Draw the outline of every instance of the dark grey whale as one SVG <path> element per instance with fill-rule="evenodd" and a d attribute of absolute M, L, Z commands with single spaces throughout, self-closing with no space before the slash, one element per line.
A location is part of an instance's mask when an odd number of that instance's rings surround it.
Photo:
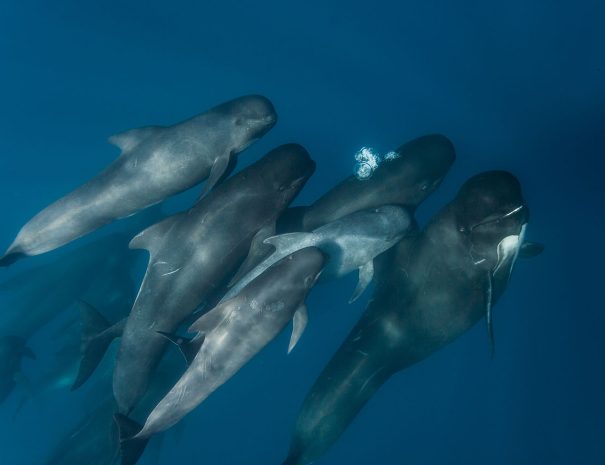
<path fill-rule="evenodd" d="M 130 247 L 146 249 L 150 254 L 147 270 L 135 302 L 124 328 L 113 378 L 113 389 L 120 413 L 127 415 L 145 392 L 154 369 L 164 350 L 166 340 L 158 332 L 173 333 L 234 270 L 244 258 L 254 237 L 274 228 L 276 219 L 298 193 L 315 169 L 315 164 L 304 148 L 294 143 L 278 147 L 253 164 L 219 185 L 189 210 L 172 216 L 142 232 L 132 240 Z"/>
<path fill-rule="evenodd" d="M 178 422 L 228 380 L 279 334 L 289 322 L 294 322 L 288 351 L 292 350 L 303 333 L 308 319 L 305 300 L 324 265 L 325 258 L 318 248 L 308 247 L 297 251 L 276 262 L 248 284 L 234 297 L 222 303 L 201 317 L 190 327 L 189 332 L 197 334 L 189 344 L 200 348 L 191 362 L 189 368 L 172 388 L 150 413 L 142 429 L 134 437 L 122 439 L 123 465 L 134 464 L 150 436 L 166 430 Z M 117 417 L 119 426 L 124 424 L 123 417 Z"/>
<path fill-rule="evenodd" d="M 529 214 L 518 180 L 508 172 L 494 171 L 475 176 L 464 184 L 454 200 L 442 210 L 422 232 L 405 238 L 395 247 L 377 259 L 377 287 L 365 313 L 320 375 L 306 397 L 297 419 L 289 453 L 284 465 L 306 465 L 318 459 L 340 436 L 367 402 L 393 374 L 424 359 L 457 338 L 486 316 L 490 321 L 492 309 L 507 287 L 512 269 L 521 247 Z"/>
<path fill-rule="evenodd" d="M 306 207 L 296 207 L 288 209 L 282 216 L 278 224 L 278 233 L 298 231 L 310 231 L 338 219 L 355 212 L 387 205 L 397 205 L 402 206 L 412 213 L 440 184 L 455 160 L 455 150 L 450 140 L 443 135 L 433 134 L 414 139 L 400 146 L 395 152 L 399 155 L 392 160 L 383 162 L 370 179 L 360 180 L 352 174 L 327 192 L 312 204 Z"/>

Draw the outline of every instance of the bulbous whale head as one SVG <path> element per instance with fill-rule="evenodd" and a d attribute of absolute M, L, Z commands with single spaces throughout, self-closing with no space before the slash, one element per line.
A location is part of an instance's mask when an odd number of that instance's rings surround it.
<path fill-rule="evenodd" d="M 396 151 L 400 156 L 383 164 L 377 172 L 381 177 L 396 179 L 401 201 L 392 203 L 399 203 L 414 208 L 427 198 L 431 193 L 435 191 L 455 161 L 455 150 L 450 140 L 442 135 L 435 134 L 421 137 L 413 140 L 401 146 Z"/>
<path fill-rule="evenodd" d="M 258 176 L 260 181 L 258 185 L 266 186 L 273 194 L 277 192 L 277 196 L 273 195 L 278 204 L 277 207 L 282 208 L 286 206 L 298 193 L 315 170 L 316 165 L 306 150 L 301 146 L 297 144 L 285 144 L 274 149 L 257 162 L 249 171 L 251 176 Z"/>
<path fill-rule="evenodd" d="M 511 173 L 504 171 L 491 171 L 482 173 L 471 178 L 462 186 L 453 203 L 455 210 L 458 232 L 467 235 L 472 245 L 471 253 L 476 260 L 494 271 L 504 258 L 503 253 L 507 253 L 515 258 L 522 241 L 525 227 L 529 219 L 529 210 L 522 195 L 520 183 Z"/>
<path fill-rule="evenodd" d="M 267 133 L 277 123 L 277 114 L 273 105 L 269 99 L 260 95 L 246 95 L 221 104 L 213 108 L 212 112 L 222 117 L 226 117 L 230 124 L 231 137 L 237 140 L 241 140 L 241 144 L 236 148 L 236 152 L 240 152 Z"/>

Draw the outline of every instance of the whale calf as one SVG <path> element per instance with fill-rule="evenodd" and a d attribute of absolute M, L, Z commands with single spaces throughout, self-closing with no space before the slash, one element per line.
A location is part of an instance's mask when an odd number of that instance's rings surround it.
<path fill-rule="evenodd" d="M 247 284 L 262 273 L 273 264 L 296 251 L 308 247 L 317 247 L 330 258 L 321 275 L 320 282 L 338 278 L 358 269 L 359 273 L 358 285 L 350 301 L 356 300 L 373 279 L 373 259 L 377 256 L 397 243 L 404 235 L 412 223 L 411 216 L 400 206 L 385 206 L 352 213 L 328 223 L 308 233 L 288 233 L 267 238 L 263 242 L 274 247 L 275 251 L 267 258 L 235 284 L 223 298 L 222 302 L 234 296 Z"/>
<path fill-rule="evenodd" d="M 307 312 L 304 302 L 308 293 L 313 286 L 324 265 L 324 256 L 316 247 L 300 249 L 276 262 L 242 289 L 238 295 L 222 303 L 201 317 L 189 328 L 189 332 L 198 334 L 189 344 L 200 348 L 191 361 L 189 368 L 170 391 L 151 412 L 141 431 L 131 438 L 125 438 L 122 442 L 122 465 L 130 465 L 135 463 L 147 439 L 152 435 L 167 429 L 175 424 L 229 379 L 282 331 L 287 324 L 293 320 L 293 328 L 288 353 L 295 346 L 306 326 Z M 118 416 L 118 425 L 124 420 Z"/>
<path fill-rule="evenodd" d="M 417 138 L 402 145 L 395 152 L 396 156 L 380 165 L 370 179 L 360 180 L 354 174 L 348 177 L 327 192 L 309 206 L 288 208 L 280 217 L 276 226 L 276 232 L 280 234 L 294 232 L 308 232 L 355 212 L 390 205 L 403 206 L 412 216 L 417 206 L 436 190 L 454 162 L 456 157 L 453 145 L 447 137 L 437 134 L 433 134 Z M 272 248 L 267 244 L 253 243 L 249 256 L 231 282 L 236 282 L 270 255 Z"/>
<path fill-rule="evenodd" d="M 127 415 L 144 393 L 154 369 L 164 350 L 166 340 L 157 331 L 173 333 L 203 302 L 207 295 L 221 284 L 245 257 L 254 236 L 273 229 L 277 217 L 289 204 L 315 170 L 315 164 L 304 148 L 295 144 L 287 144 L 274 149 L 258 161 L 219 185 L 189 210 L 172 216 L 142 232 L 131 241 L 131 247 L 145 249 L 150 253 L 148 267 L 137 297 L 124 327 L 114 373 L 113 389 L 120 413 Z"/>
<path fill-rule="evenodd" d="M 457 338 L 485 317 L 490 320 L 493 307 L 507 287 L 513 266 L 521 248 L 529 214 L 519 183 L 513 175 L 501 170 L 476 175 L 464 184 L 453 201 L 440 212 L 422 232 L 403 239 L 399 244 L 377 259 L 377 285 L 372 299 L 362 317 L 320 375 L 308 393 L 297 418 L 289 453 L 283 465 L 306 465 L 318 459 L 339 437 L 370 398 L 393 374 L 422 360 Z"/>
<path fill-rule="evenodd" d="M 108 141 L 122 149 L 121 155 L 103 171 L 85 184 L 48 206 L 25 224 L 0 261 L 0 266 L 8 266 L 21 257 L 41 254 L 55 249 L 89 233 L 117 219 L 129 216 L 140 210 L 160 202 L 168 197 L 190 188 L 209 177 L 203 192 L 215 186 L 234 164 L 236 155 L 272 128 L 277 118 L 273 105 L 266 97 L 251 95 L 238 98 L 217 106 L 204 113 L 172 126 L 152 126 L 134 129 L 112 136 Z"/>

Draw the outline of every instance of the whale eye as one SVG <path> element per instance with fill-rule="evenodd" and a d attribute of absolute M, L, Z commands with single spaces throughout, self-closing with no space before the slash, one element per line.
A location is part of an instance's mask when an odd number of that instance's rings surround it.
<path fill-rule="evenodd" d="M 426 191 L 428 189 L 429 185 L 428 183 L 423 183 L 420 188 L 422 191 Z"/>

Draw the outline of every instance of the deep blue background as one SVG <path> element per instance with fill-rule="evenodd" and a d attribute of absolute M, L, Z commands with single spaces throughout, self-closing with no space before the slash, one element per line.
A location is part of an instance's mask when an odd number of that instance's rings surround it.
<path fill-rule="evenodd" d="M 0 3 L 0 248 L 8 246 L 21 226 L 35 213 L 106 166 L 119 153 L 104 141 L 115 132 L 143 125 L 174 123 L 242 93 L 263 93 L 272 99 L 281 118 L 275 129 L 240 158 L 240 168 L 279 143 L 301 142 L 318 163 L 317 172 L 297 202 L 310 202 L 352 171 L 353 153 L 364 144 L 385 152 L 422 133 L 441 132 L 452 138 L 459 158 L 443 185 L 418 213 L 423 221 L 449 200 L 466 178 L 484 169 L 508 169 L 520 177 L 532 214 L 527 236 L 547 244 L 546 252 L 537 259 L 518 263 L 510 288 L 495 310 L 497 356 L 490 361 L 485 326 L 480 324 L 449 347 L 389 381 L 320 464 L 366 465 L 370 463 L 422 465 L 450 463 L 481 464 L 604 464 L 605 408 L 603 271 L 605 106 L 605 4 L 601 0 L 549 1 L 309 1 L 106 2 L 6 0 Z M 178 443 L 169 440 L 160 463 L 247 464 L 279 465 L 287 451 L 290 430 L 307 389 L 363 310 L 365 301 L 346 306 L 354 278 L 316 288 L 309 300 L 311 323 L 293 355 L 286 357 L 287 332 L 187 419 L 185 435 Z M 13 423 L 11 402 L 0 408 L 0 464 L 38 464 L 52 445 L 80 416 L 83 397 L 65 393 L 30 404 Z M 0 279 L 50 259 L 44 255 L 0 271 Z M 52 340 L 41 337 L 31 343 L 39 352 L 52 351 Z M 185 208 L 195 194 L 168 203 L 172 209 Z M 38 365 L 26 361 L 25 370 L 34 373 Z"/>

